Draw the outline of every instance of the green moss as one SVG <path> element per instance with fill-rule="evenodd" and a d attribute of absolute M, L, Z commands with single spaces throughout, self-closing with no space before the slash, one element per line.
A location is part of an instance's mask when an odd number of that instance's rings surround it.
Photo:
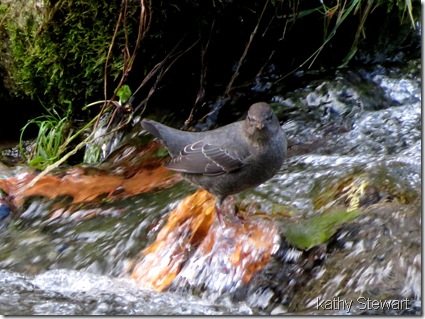
<path fill-rule="evenodd" d="M 6 23 L 10 41 L 11 52 L 13 59 L 11 75 L 16 86 L 13 93 L 18 96 L 22 95 L 33 99 L 37 97 L 41 100 L 50 108 L 66 108 L 66 101 L 72 100 L 74 105 L 80 107 L 95 99 L 100 99 L 103 95 L 103 84 L 105 63 L 120 11 L 120 1 L 98 1 L 70 0 L 68 1 L 45 1 L 45 17 L 42 24 L 36 22 L 36 18 L 30 14 L 23 23 L 14 22 L 12 15 L 6 17 Z M 127 31 L 120 27 L 109 61 L 108 78 L 113 84 L 121 74 L 124 58 L 122 51 L 126 43 L 125 38 L 126 31 L 131 44 L 134 33 L 130 27 L 138 25 L 129 22 Z M 136 12 L 138 6 L 132 6 L 128 16 L 138 16 Z M 115 89 L 111 83 L 111 90 Z"/>
<path fill-rule="evenodd" d="M 8 9 L 8 6 L 4 4 L 0 4 L 0 16 L 4 16 Z"/>
<path fill-rule="evenodd" d="M 166 148 L 161 148 L 157 150 L 154 154 L 155 157 L 158 158 L 166 158 L 168 156 L 168 152 Z"/>

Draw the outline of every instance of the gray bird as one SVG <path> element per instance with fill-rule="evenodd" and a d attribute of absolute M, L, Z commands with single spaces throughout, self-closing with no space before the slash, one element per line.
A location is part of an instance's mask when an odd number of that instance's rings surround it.
<path fill-rule="evenodd" d="M 259 185 L 274 176 L 281 166 L 287 151 L 287 140 L 276 116 L 269 105 L 263 101 L 252 105 L 245 120 L 232 123 L 210 131 L 202 132 L 190 132 L 177 130 L 152 120 L 144 119 L 141 124 L 144 129 L 163 141 L 173 159 L 164 166 L 171 170 L 179 172 L 185 178 L 216 196 L 216 210 L 218 218 L 221 224 L 221 207 L 224 199 L 228 196 Z"/>

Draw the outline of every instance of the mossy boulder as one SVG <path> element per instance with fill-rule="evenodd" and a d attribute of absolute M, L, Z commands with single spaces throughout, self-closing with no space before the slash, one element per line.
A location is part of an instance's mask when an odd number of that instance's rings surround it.
<path fill-rule="evenodd" d="M 103 94 L 103 87 L 102 83 L 105 75 L 105 65 L 120 10 L 120 2 L 114 1 L 110 3 L 103 1 L 13 1 L 3 0 L 0 13 L 3 23 L 0 27 L 0 36 L 2 40 L 2 57 L 0 67 L 3 74 L 3 85 L 12 95 L 34 99 L 38 98 L 49 108 L 55 107 L 64 108 L 71 103 L 81 108 L 88 100 L 101 98 Z M 117 44 L 110 54 L 107 75 L 109 79 L 113 81 L 117 79 L 122 69 L 124 57 L 121 51 L 124 46 L 124 29 L 117 33 Z M 127 31 L 130 38 L 133 33 L 131 27 Z M 136 11 L 137 7 L 132 6 L 131 10 Z"/>

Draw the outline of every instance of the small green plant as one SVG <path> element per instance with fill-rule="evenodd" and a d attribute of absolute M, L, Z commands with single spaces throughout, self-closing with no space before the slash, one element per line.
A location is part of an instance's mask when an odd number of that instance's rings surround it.
<path fill-rule="evenodd" d="M 65 162 L 68 158 L 87 145 L 97 139 L 104 138 L 123 126 L 127 125 L 131 115 L 123 124 L 106 131 L 103 135 L 95 136 L 95 124 L 104 113 L 106 115 L 104 119 L 107 124 L 116 113 L 111 112 L 111 107 L 115 107 L 120 104 L 117 102 L 111 102 L 112 106 L 105 109 L 99 113 L 92 119 L 77 131 L 72 128 L 71 122 L 72 106 L 70 101 L 68 101 L 68 107 L 64 115 L 60 116 L 55 109 L 50 110 L 45 107 L 47 113 L 31 120 L 22 128 L 20 138 L 20 153 L 30 166 L 42 170 L 46 173 L 51 169 Z M 39 131 L 32 150 L 27 155 L 23 145 L 24 140 L 23 137 L 24 133 L 28 126 L 34 124 L 38 126 Z M 91 129 L 91 133 L 81 142 L 70 149 L 71 142 L 77 138 L 88 129 Z M 108 101 L 101 100 L 88 104 L 82 108 L 85 110 L 94 105 L 107 103 Z M 126 93 L 131 92 L 129 88 L 126 88 Z"/>
<path fill-rule="evenodd" d="M 70 124 L 71 120 L 70 116 L 72 111 L 71 102 L 68 102 L 68 107 L 64 116 L 60 116 L 55 109 L 50 110 L 43 106 L 46 109 L 47 113 L 31 120 L 22 128 L 20 139 L 20 148 L 21 156 L 26 159 L 29 165 L 40 170 L 57 161 L 66 150 L 68 144 L 73 132 Z M 39 129 L 32 151 L 27 156 L 23 148 L 23 135 L 28 126 L 36 124 Z"/>
<path fill-rule="evenodd" d="M 63 138 L 67 132 L 66 138 L 60 139 L 63 143 L 57 148 L 58 154 L 51 152 L 51 156 L 43 156 L 44 152 L 41 152 L 41 160 L 35 160 L 35 152 L 30 153 L 32 154 L 29 162 L 44 170 L 34 178 L 31 182 L 26 185 L 24 189 L 32 187 L 44 176 L 67 161 L 72 156 L 78 151 L 85 147 L 89 144 L 94 142 L 95 140 L 111 134 L 124 127 L 132 120 L 132 112 L 128 116 L 116 126 L 110 130 L 108 126 L 106 133 L 96 136 L 96 132 L 97 124 L 102 116 L 106 116 L 105 121 L 111 120 L 115 115 L 115 111 L 111 110 L 111 106 L 104 108 L 89 122 L 74 133 L 72 131 L 66 132 L 66 129 L 59 132 Z M 47 145 L 57 145 L 54 141 L 55 137 L 53 133 L 48 134 L 48 138 L 41 137 L 42 132 L 52 132 L 52 128 L 58 134 L 58 127 L 66 128 L 66 126 L 61 126 L 62 119 L 55 114 L 48 112 L 49 114 L 30 121 L 23 129 L 24 130 L 30 123 L 37 123 L 42 130 L 39 131 L 38 139 L 44 146 L 43 151 L 55 149 Z M 111 104 L 115 107 L 120 104 L 116 101 L 104 100 L 100 100 L 89 104 L 83 107 L 83 110 L 95 105 L 102 104 L 107 105 Z M 88 129 L 90 129 L 91 133 L 70 149 L 70 143 Z M 22 154 L 24 154 L 22 137 L 23 133 L 21 133 L 20 145 Z M 64 122 L 71 123 L 69 115 L 65 117 L 69 120 Z"/>
<path fill-rule="evenodd" d="M 130 87 L 128 85 L 124 85 L 118 89 L 116 94 L 119 98 L 119 102 L 118 103 L 122 106 L 131 98 L 132 94 Z"/>

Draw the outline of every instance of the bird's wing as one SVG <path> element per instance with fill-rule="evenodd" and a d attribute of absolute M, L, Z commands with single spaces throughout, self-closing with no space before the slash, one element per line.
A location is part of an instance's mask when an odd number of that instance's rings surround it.
<path fill-rule="evenodd" d="M 240 168 L 246 164 L 243 159 L 236 156 L 236 154 L 230 154 L 226 149 L 200 141 L 187 145 L 180 153 L 180 155 L 174 158 L 168 163 L 163 166 L 175 171 L 194 174 L 213 175 L 218 175 L 230 172 Z"/>

